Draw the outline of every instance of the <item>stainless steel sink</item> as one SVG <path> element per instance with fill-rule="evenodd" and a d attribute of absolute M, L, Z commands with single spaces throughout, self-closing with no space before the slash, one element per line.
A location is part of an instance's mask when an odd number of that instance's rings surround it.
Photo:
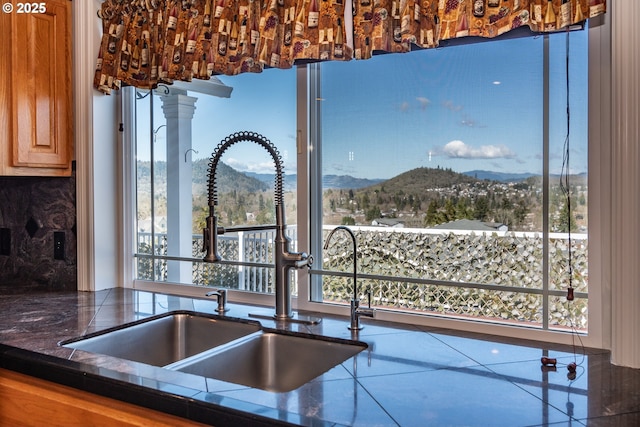
<path fill-rule="evenodd" d="M 63 342 L 63 346 L 158 366 L 165 366 L 261 330 L 261 325 L 257 322 L 221 319 L 200 313 L 181 311 L 157 316 Z"/>
<path fill-rule="evenodd" d="M 212 351 L 177 363 L 171 368 L 184 372 L 212 378 L 274 392 L 285 392 L 293 390 L 308 382 L 363 350 L 368 346 L 364 343 L 354 341 L 338 340 L 302 335 L 295 335 L 272 332 L 263 332 L 234 342 Z"/>
<path fill-rule="evenodd" d="M 276 392 L 286 392 L 297 388 L 367 348 L 366 343 L 262 328 L 261 323 L 240 319 L 226 318 L 187 311 L 178 311 L 156 316 L 62 342 L 62 346 L 134 361 L 169 369 Z"/>

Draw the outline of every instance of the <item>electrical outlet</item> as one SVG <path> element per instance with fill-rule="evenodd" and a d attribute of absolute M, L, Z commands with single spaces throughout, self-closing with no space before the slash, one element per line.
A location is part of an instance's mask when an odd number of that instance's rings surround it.
<path fill-rule="evenodd" d="M 0 255 L 5 256 L 11 256 L 11 230 L 8 228 L 0 228 Z"/>
<path fill-rule="evenodd" d="M 65 232 L 54 232 L 54 260 L 65 260 Z"/>

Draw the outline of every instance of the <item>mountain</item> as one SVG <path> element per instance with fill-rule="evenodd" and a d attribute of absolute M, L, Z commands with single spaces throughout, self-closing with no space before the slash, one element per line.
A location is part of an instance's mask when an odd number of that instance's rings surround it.
<path fill-rule="evenodd" d="M 539 176 L 539 174 L 525 173 L 508 173 L 491 171 L 481 170 L 472 170 L 474 171 L 463 172 L 463 174 L 481 180 L 487 180 L 503 182 L 513 182 L 522 181 L 531 177 L 535 176 Z"/>
<path fill-rule="evenodd" d="M 383 192 L 393 194 L 397 193 L 412 194 L 419 194 L 429 189 L 447 188 L 457 184 L 466 183 L 472 183 L 479 180 L 461 173 L 454 172 L 450 169 L 430 168 L 421 167 L 408 171 L 388 180 L 379 183 L 367 188 L 367 190 L 384 190 Z"/>
<path fill-rule="evenodd" d="M 253 178 L 269 186 L 267 188 L 273 188 L 275 183 L 275 174 L 270 174 L 250 172 L 241 172 L 249 177 Z M 283 182 L 285 191 L 294 191 L 297 187 L 297 174 L 287 174 L 285 170 L 284 178 Z"/>
<path fill-rule="evenodd" d="M 356 189 L 368 187 L 384 181 L 381 179 L 369 179 L 357 178 L 347 175 L 323 175 L 323 189 Z M 272 188 L 275 180 L 274 174 L 262 174 L 251 172 L 244 172 L 244 174 L 267 184 Z M 285 172 L 284 183 L 284 190 L 295 190 L 297 187 L 297 174 L 287 175 Z"/>
<path fill-rule="evenodd" d="M 478 179 L 479 180 L 488 180 L 500 182 L 518 182 L 528 180 L 531 178 L 541 179 L 541 174 L 527 173 L 509 173 L 481 170 L 472 170 L 474 171 L 463 172 L 464 175 L 470 176 Z M 583 172 L 584 173 L 573 174 L 569 177 L 572 185 L 587 185 L 587 174 Z M 557 185 L 561 177 L 557 174 L 550 174 L 550 183 L 553 185 Z"/>
<path fill-rule="evenodd" d="M 323 175 L 323 189 L 357 189 L 362 188 L 369 187 L 384 181 L 383 179 L 371 179 L 357 178 L 347 175 Z"/>
<path fill-rule="evenodd" d="M 259 180 L 255 179 L 235 170 L 221 161 L 218 166 L 217 175 L 217 179 L 218 193 L 225 193 L 234 190 L 242 192 L 256 192 L 265 191 L 274 186 L 272 182 L 270 186 Z M 208 180 L 208 159 L 198 159 L 193 162 L 192 182 L 193 182 L 194 193 L 206 195 Z M 138 184 L 140 189 L 150 189 L 150 161 L 138 161 L 137 166 Z M 156 182 L 167 182 L 166 161 L 156 161 L 154 165 L 154 173 L 156 177 Z M 163 191 L 156 187 L 156 191 Z"/>
<path fill-rule="evenodd" d="M 388 180 L 358 178 L 348 175 L 323 175 L 323 189 L 381 190 L 391 193 L 401 192 L 408 193 L 418 193 L 427 189 L 443 188 L 462 183 L 470 183 L 482 180 L 488 180 L 500 182 L 517 182 L 539 177 L 539 175 L 528 173 L 509 173 L 481 170 L 475 170 L 459 173 L 447 169 L 422 167 L 408 171 Z M 240 172 L 220 161 L 217 172 L 218 193 L 222 193 L 234 190 L 245 192 L 257 192 L 266 191 L 274 187 L 274 174 L 264 174 L 249 172 Z M 208 170 L 208 159 L 199 159 L 193 161 L 193 183 L 195 192 L 205 194 L 207 190 Z M 149 185 L 150 169 L 150 161 L 138 161 L 138 178 L 141 188 Z M 154 170 L 158 182 L 166 182 L 166 161 L 157 161 Z M 289 175 L 285 173 L 284 182 L 284 191 L 295 191 L 297 187 L 297 174 Z M 572 183 L 579 184 L 586 184 L 586 174 L 579 174 L 571 177 Z M 559 178 L 552 174 L 551 181 L 555 181 Z"/>
<path fill-rule="evenodd" d="M 216 179 L 219 193 L 225 193 L 234 190 L 250 192 L 254 192 L 265 191 L 273 187 L 273 180 L 270 186 L 260 180 L 238 171 L 225 164 L 224 162 L 219 162 L 216 174 Z M 193 184 L 204 184 L 205 192 L 208 182 L 208 159 L 199 159 L 193 162 Z"/>

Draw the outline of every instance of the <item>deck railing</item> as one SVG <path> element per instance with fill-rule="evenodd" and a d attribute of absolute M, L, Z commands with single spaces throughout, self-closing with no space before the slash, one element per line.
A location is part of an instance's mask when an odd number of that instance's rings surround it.
<path fill-rule="evenodd" d="M 371 292 L 373 305 L 391 309 L 483 318 L 507 322 L 523 322 L 535 325 L 587 328 L 588 271 L 587 264 L 588 243 L 586 234 L 571 234 L 573 285 L 577 299 L 569 306 L 564 296 L 568 285 L 568 236 L 563 233 L 551 233 L 546 244 L 541 233 L 521 232 L 488 232 L 402 228 L 362 227 L 353 226 L 358 242 L 358 268 L 360 288 Z M 223 258 L 234 263 L 214 265 L 192 260 L 193 284 L 204 286 L 220 286 L 262 293 L 273 293 L 273 230 L 219 235 L 219 251 Z M 329 249 L 324 252 L 322 261 L 316 257 L 313 273 L 322 275 L 324 301 L 347 302 L 351 296 L 352 248 L 350 239 L 336 235 Z M 152 247 L 151 233 L 138 233 L 138 279 L 163 281 L 167 279 L 166 234 L 157 233 Z M 202 235 L 193 235 L 192 257 L 202 259 Z M 289 227 L 287 231 L 295 247 L 297 227 Z M 327 225 L 324 230 L 325 237 L 332 227 Z M 156 257 L 149 257 L 154 246 Z M 549 252 L 545 264 L 544 249 Z M 546 267 L 550 274 L 543 274 Z"/>

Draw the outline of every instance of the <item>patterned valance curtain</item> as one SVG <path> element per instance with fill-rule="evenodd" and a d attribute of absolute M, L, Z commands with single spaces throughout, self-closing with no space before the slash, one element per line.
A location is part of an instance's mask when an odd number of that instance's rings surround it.
<path fill-rule="evenodd" d="M 605 12 L 607 0 L 105 0 L 97 13 L 103 24 L 103 34 L 96 66 L 94 86 L 102 92 L 109 93 L 123 84 L 143 88 L 154 88 L 159 83 L 171 84 L 175 80 L 207 79 L 214 74 L 233 75 L 246 72 L 261 72 L 265 67 L 288 68 L 299 62 L 334 60 L 369 59 L 373 52 L 407 52 L 412 49 L 437 47 L 442 40 L 471 36 L 492 38 L 522 26 L 528 26 L 534 33 L 559 31 Z"/>

